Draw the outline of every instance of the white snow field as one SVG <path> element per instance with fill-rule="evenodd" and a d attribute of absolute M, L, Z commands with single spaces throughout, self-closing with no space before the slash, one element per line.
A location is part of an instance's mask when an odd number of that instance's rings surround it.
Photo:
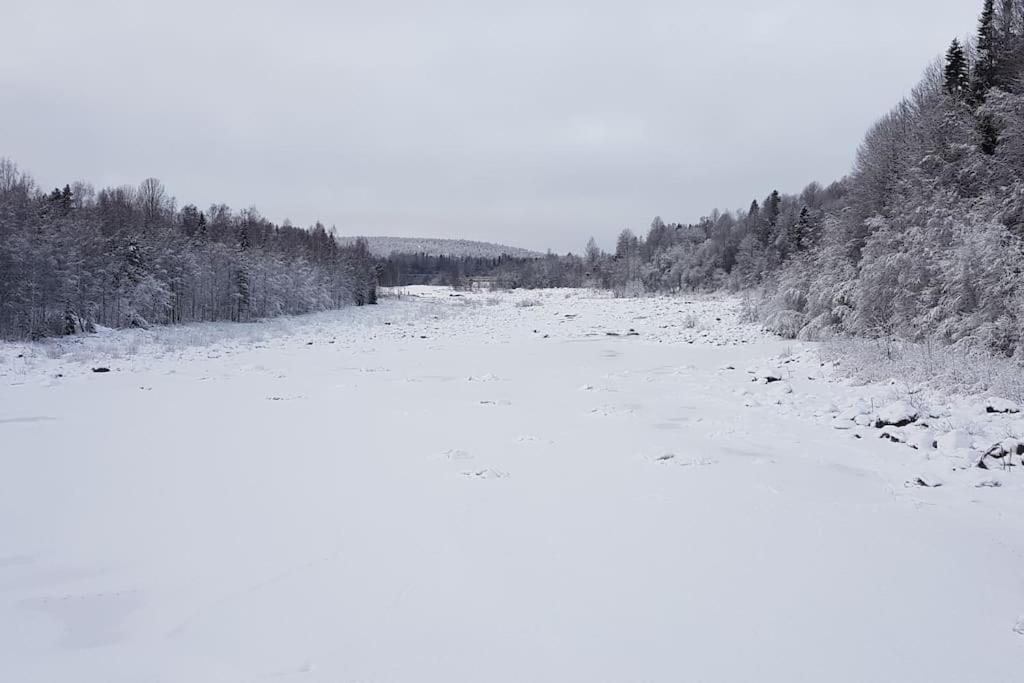
<path fill-rule="evenodd" d="M 1024 471 L 1013 443 L 983 471 L 975 463 L 993 444 L 1024 436 L 1015 404 L 954 399 L 925 406 L 922 396 L 888 384 L 855 386 L 820 361 L 815 344 L 782 341 L 739 321 L 736 300 L 660 298 L 617 300 L 584 290 L 452 295 L 446 290 L 418 288 L 376 306 L 266 323 L 103 333 L 86 339 L 0 346 L 0 682 L 45 682 L 715 681 L 1021 681 L 1024 676 Z M 883 418 L 908 425 L 875 427 Z"/>

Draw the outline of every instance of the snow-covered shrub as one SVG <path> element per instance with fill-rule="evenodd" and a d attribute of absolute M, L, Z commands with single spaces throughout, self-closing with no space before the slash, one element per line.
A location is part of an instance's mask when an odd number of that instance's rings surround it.
<path fill-rule="evenodd" d="M 793 310 L 777 310 L 766 315 L 765 322 L 765 326 L 774 333 L 784 338 L 791 339 L 797 338 L 807 322 L 806 314 Z"/>
<path fill-rule="evenodd" d="M 891 338 L 879 339 L 842 339 L 834 338 L 821 346 L 822 360 L 839 363 L 847 372 L 860 381 L 878 383 L 897 381 L 905 387 L 921 386 L 964 395 L 992 395 L 1020 403 L 1024 402 L 1024 368 L 1016 360 L 997 357 L 980 348 L 960 345 L 949 345 L 929 340 L 918 344 Z"/>
<path fill-rule="evenodd" d="M 644 296 L 646 293 L 646 289 L 641 279 L 633 279 L 626 282 L 620 289 L 616 291 L 616 295 L 622 298 L 638 298 Z"/>

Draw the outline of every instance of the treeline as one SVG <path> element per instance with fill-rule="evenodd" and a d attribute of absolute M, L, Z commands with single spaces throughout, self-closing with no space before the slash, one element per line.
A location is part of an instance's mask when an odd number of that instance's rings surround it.
<path fill-rule="evenodd" d="M 96 325 L 115 327 L 216 320 L 246 321 L 265 317 L 371 303 L 376 301 L 376 271 L 364 241 L 342 248 L 320 223 L 309 230 L 271 223 L 252 209 L 236 212 L 221 204 L 202 211 L 190 204 L 179 208 L 159 180 L 147 179 L 137 187 L 123 186 L 99 190 L 81 181 L 45 193 L 10 160 L 0 159 L 0 338 L 35 338 L 91 330 Z"/>
<path fill-rule="evenodd" d="M 377 267 L 381 286 L 433 285 L 451 286 L 458 288 L 466 286 L 475 278 L 494 278 L 499 271 L 508 270 L 515 271 L 526 270 L 533 259 L 504 255 L 497 257 L 434 255 L 423 253 L 406 253 L 396 252 L 377 260 Z"/>
<path fill-rule="evenodd" d="M 944 58 L 931 66 L 915 90 L 871 128 L 858 152 L 851 175 L 826 187 L 813 183 L 796 196 L 774 192 L 737 212 L 715 212 L 694 225 L 668 225 L 656 218 L 644 238 L 623 231 L 613 254 L 603 254 L 592 241 L 582 259 L 586 281 L 627 294 L 661 291 L 763 288 L 762 316 L 769 325 L 784 335 L 810 337 L 835 332 L 978 345 L 1003 355 L 1024 356 L 1024 0 L 986 0 L 975 37 L 964 45 L 954 39 Z M 567 272 L 573 272 L 580 259 L 571 256 L 562 261 Z"/>

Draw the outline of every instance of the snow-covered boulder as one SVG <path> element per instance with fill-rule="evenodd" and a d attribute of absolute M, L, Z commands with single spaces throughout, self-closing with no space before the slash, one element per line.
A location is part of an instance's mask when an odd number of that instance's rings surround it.
<path fill-rule="evenodd" d="M 874 418 L 867 414 L 859 414 L 853 418 L 853 421 L 859 426 L 867 427 L 872 425 L 874 422 Z"/>
<path fill-rule="evenodd" d="M 864 414 L 862 410 L 858 408 L 847 408 L 849 409 L 842 410 L 838 412 L 835 418 L 837 420 L 847 421 L 852 422 L 860 415 Z"/>
<path fill-rule="evenodd" d="M 876 413 L 874 423 L 876 428 L 881 428 L 889 426 L 902 427 L 906 426 L 917 421 L 919 417 L 919 412 L 904 401 L 897 401 L 884 407 Z"/>
<path fill-rule="evenodd" d="M 928 451 L 934 448 L 935 439 L 933 433 L 929 430 L 925 430 L 903 427 L 896 427 L 890 426 L 882 429 L 879 437 L 883 439 L 898 443 L 904 444 L 916 450 Z"/>
<path fill-rule="evenodd" d="M 1021 412 L 1020 406 L 1013 402 L 1008 400 L 996 397 L 989 397 L 984 400 L 984 412 L 991 414 L 1016 414 Z"/>
<path fill-rule="evenodd" d="M 972 440 L 969 434 L 963 430 L 956 429 L 945 433 L 939 436 L 936 440 L 937 447 L 941 450 L 946 451 L 952 451 L 964 449 L 968 449 L 972 447 Z"/>
<path fill-rule="evenodd" d="M 906 443 L 916 449 L 923 451 L 928 451 L 933 450 L 936 446 L 935 434 L 931 430 L 925 429 L 923 430 L 914 430 L 908 437 Z"/>
<path fill-rule="evenodd" d="M 907 434 L 901 427 L 885 427 L 879 436 L 879 438 L 897 443 L 907 443 Z"/>
<path fill-rule="evenodd" d="M 754 375 L 754 381 L 760 381 L 767 384 L 782 381 L 783 377 L 783 373 L 779 368 L 765 367 L 759 367 L 757 368 L 751 368 L 747 370 L 748 374 Z"/>

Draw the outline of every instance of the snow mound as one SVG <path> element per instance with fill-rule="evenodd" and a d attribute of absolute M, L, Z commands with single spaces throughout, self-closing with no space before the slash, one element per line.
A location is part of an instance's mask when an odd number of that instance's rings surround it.
<path fill-rule="evenodd" d="M 945 451 L 953 451 L 965 449 L 970 449 L 972 446 L 972 438 L 963 430 L 959 429 L 955 429 L 939 436 L 936 441 L 939 449 Z"/>
<path fill-rule="evenodd" d="M 887 405 L 876 413 L 874 423 L 876 428 L 880 428 L 889 426 L 900 427 L 904 427 L 917 421 L 919 417 L 919 412 L 904 401 L 897 401 Z"/>
<path fill-rule="evenodd" d="M 1016 414 L 1021 412 L 1020 406 L 1011 401 L 996 397 L 990 397 L 985 399 L 984 404 L 984 412 L 990 414 Z"/>

